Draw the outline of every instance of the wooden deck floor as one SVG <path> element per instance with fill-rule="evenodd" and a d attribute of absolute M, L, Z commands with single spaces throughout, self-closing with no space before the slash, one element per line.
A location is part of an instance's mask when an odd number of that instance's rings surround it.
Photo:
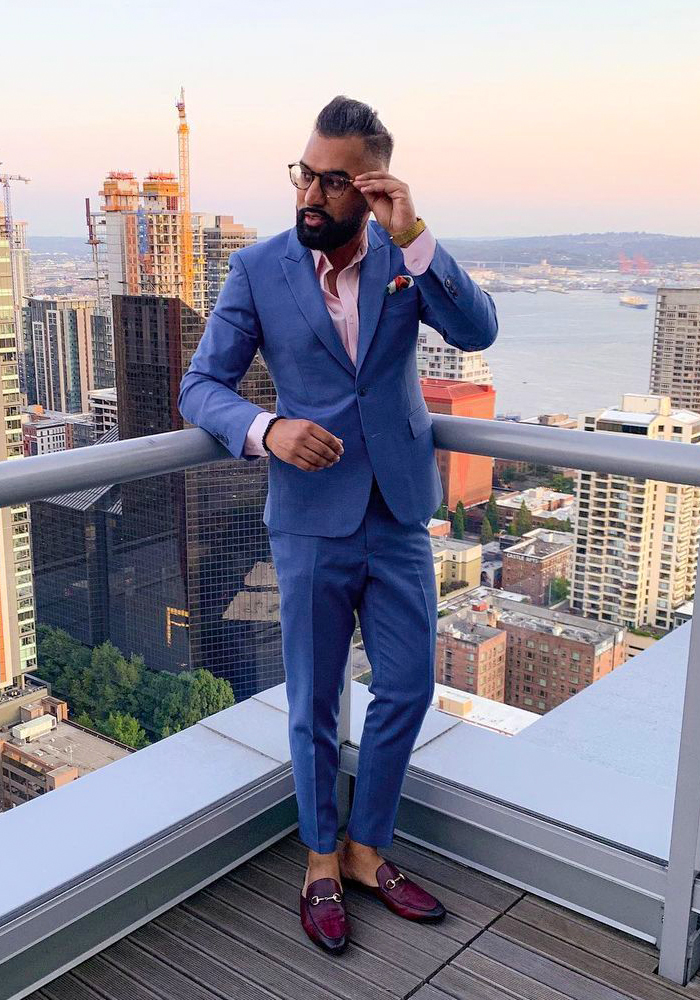
<path fill-rule="evenodd" d="M 410 997 L 416 1000 L 499 1000 L 503 998 L 530 1000 L 676 1000 L 678 995 L 700 999 L 700 978 L 683 988 L 657 976 L 658 950 L 652 946 L 399 839 L 384 854 L 443 900 L 449 914 L 436 926 L 415 924 L 397 917 L 375 899 L 346 889 L 352 939 L 343 955 L 332 958 L 308 940 L 299 923 L 298 894 L 304 876 L 306 849 L 293 834 L 206 888 L 32 995 L 35 1000 L 262 1000 L 267 997 L 288 1000 L 387 1000 Z"/>

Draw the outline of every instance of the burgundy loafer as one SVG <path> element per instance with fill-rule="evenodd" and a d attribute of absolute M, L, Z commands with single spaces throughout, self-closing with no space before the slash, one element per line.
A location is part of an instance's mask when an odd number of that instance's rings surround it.
<path fill-rule="evenodd" d="M 419 921 L 436 921 L 442 919 L 446 913 L 445 907 L 439 900 L 401 872 L 393 862 L 386 860 L 376 869 L 377 886 L 373 886 L 345 876 L 344 881 L 363 890 L 368 890 L 377 897 L 391 910 L 403 918 Z"/>
<path fill-rule="evenodd" d="M 338 881 L 330 877 L 323 877 L 308 884 L 306 898 L 300 890 L 300 915 L 303 928 L 312 941 L 331 953 L 337 954 L 345 949 L 348 939 L 348 923 L 343 892 Z"/>

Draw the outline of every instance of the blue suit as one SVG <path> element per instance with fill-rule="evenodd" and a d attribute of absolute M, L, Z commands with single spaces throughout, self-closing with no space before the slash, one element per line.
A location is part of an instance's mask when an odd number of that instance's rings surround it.
<path fill-rule="evenodd" d="M 338 763 L 337 722 L 346 661 L 357 612 L 372 671 L 372 700 L 366 716 L 348 832 L 356 841 L 378 847 L 391 844 L 401 787 L 410 754 L 433 693 L 437 600 L 433 559 L 427 523 L 444 498 L 428 412 L 422 393 L 415 360 L 419 319 L 436 329 L 448 344 L 467 352 L 487 348 L 498 334 L 495 304 L 438 243 L 430 267 L 408 288 L 388 295 L 386 285 L 406 269 L 402 252 L 376 222 L 368 224 L 368 251 L 361 263 L 358 303 L 360 325 L 356 365 L 348 356 L 325 305 L 310 251 L 299 243 L 294 229 L 231 255 L 229 273 L 180 388 L 178 407 L 186 420 L 211 432 L 236 458 L 260 461 L 243 453 L 248 428 L 262 408 L 241 398 L 236 390 L 259 348 L 277 390 L 277 413 L 290 418 L 309 418 L 344 440 L 341 461 L 326 469 L 304 470 L 269 455 L 269 486 L 264 515 L 280 588 L 283 652 L 289 708 L 289 737 L 299 811 L 299 837 L 316 852 L 334 851 L 337 831 L 335 784 Z"/>

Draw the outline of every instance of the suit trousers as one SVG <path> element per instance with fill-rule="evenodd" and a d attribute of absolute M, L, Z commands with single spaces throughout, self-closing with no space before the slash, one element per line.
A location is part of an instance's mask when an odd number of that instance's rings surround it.
<path fill-rule="evenodd" d="M 372 675 L 369 691 L 373 696 L 367 710 L 359 750 L 358 768 L 347 833 L 354 840 L 373 847 L 388 847 L 392 843 L 402 784 L 418 732 L 433 698 L 437 619 L 437 597 L 433 555 L 426 520 L 402 525 L 387 507 L 375 478 L 363 520 L 356 531 L 345 537 L 294 534 L 269 528 L 270 543 L 280 591 L 282 646 L 289 711 L 289 741 L 298 807 L 300 840 L 319 854 L 335 851 L 338 832 L 336 785 L 339 757 L 337 728 L 347 660 L 357 613 Z"/>

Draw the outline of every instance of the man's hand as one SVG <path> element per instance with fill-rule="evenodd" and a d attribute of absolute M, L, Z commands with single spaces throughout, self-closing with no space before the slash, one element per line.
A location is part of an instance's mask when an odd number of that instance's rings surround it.
<path fill-rule="evenodd" d="M 353 184 L 364 196 L 380 225 L 392 236 L 412 226 L 417 219 L 415 210 L 408 185 L 384 171 L 369 171 L 358 175 L 354 179 Z"/>
<path fill-rule="evenodd" d="M 300 419 L 284 418 L 275 422 L 266 437 L 266 443 L 273 454 L 282 460 L 306 471 L 320 469 L 333 466 L 344 452 L 342 439 L 336 437 L 324 428 L 308 419 Z"/>

